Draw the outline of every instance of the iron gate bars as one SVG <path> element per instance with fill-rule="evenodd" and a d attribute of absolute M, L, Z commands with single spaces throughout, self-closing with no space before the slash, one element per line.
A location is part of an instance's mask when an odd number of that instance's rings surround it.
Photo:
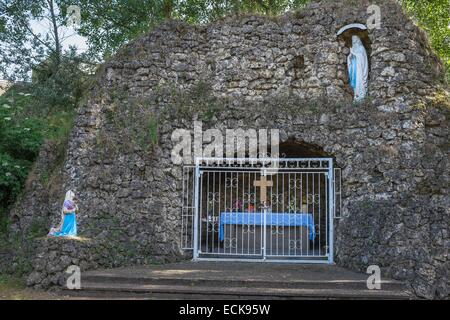
<path fill-rule="evenodd" d="M 239 159 L 217 158 L 197 158 L 193 170 L 194 197 L 190 199 L 190 206 L 186 206 L 183 218 L 193 224 L 193 239 L 192 243 L 194 259 L 218 260 L 222 259 L 313 262 L 318 263 L 333 263 L 333 218 L 334 214 L 333 163 L 331 158 L 260 159 L 250 158 Z M 190 176 L 185 181 L 191 181 Z"/>

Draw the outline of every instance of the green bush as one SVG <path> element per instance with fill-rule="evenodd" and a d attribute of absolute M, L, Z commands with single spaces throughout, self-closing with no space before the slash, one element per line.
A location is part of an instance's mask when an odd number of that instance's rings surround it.
<path fill-rule="evenodd" d="M 2 209 L 13 203 L 23 186 L 30 168 L 38 153 L 43 139 L 41 132 L 42 130 L 42 125 L 40 121 L 36 119 L 24 116 L 25 103 L 27 103 L 29 95 L 25 94 L 19 94 L 14 89 L 4 96 L 0 97 L 0 202 Z"/>
<path fill-rule="evenodd" d="M 4 153 L 0 153 L 0 202 L 4 205 L 8 205 L 12 203 L 20 192 L 27 177 L 27 175 L 32 163 L 31 161 L 16 159 L 13 158 L 9 155 Z"/>
<path fill-rule="evenodd" d="M 31 88 L 31 93 L 34 99 L 32 109 L 36 114 L 41 114 L 51 115 L 56 112 L 67 111 L 72 111 L 82 97 L 86 88 L 89 84 L 90 77 L 85 73 L 89 66 L 78 57 L 74 51 L 70 51 L 62 56 L 57 68 L 54 60 L 49 59 L 38 66 L 33 70 L 33 80 Z"/>
<path fill-rule="evenodd" d="M 13 126 L 7 126 L 0 123 L 0 151 L 6 152 L 11 156 L 17 159 L 21 159 L 33 161 L 37 155 L 43 139 L 41 134 L 42 126 L 35 120 L 28 119 Z"/>
<path fill-rule="evenodd" d="M 61 64 L 57 69 L 51 63 L 51 59 L 37 67 L 33 75 L 34 82 L 24 85 L 15 85 L 0 97 L 0 233 L 5 232 L 8 224 L 7 213 L 10 205 L 14 203 L 23 188 L 29 172 L 39 152 L 40 148 L 45 140 L 51 140 L 63 146 L 72 128 L 75 108 L 89 83 L 89 78 L 83 70 L 81 61 L 70 53 L 61 60 Z M 40 176 L 41 180 L 46 178 Z"/>

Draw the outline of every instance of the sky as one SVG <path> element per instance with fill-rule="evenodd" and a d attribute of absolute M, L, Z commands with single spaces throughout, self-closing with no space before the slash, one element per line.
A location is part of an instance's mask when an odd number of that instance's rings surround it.
<path fill-rule="evenodd" d="M 69 49 L 69 46 L 75 46 L 79 52 L 83 52 L 87 50 L 88 47 L 86 42 L 86 38 L 81 36 L 71 27 L 66 27 L 64 26 L 60 28 L 62 36 L 62 44 L 64 49 Z M 43 35 L 49 30 L 48 21 L 42 21 L 33 20 L 31 23 L 31 28 L 35 33 L 39 33 Z"/>
<path fill-rule="evenodd" d="M 63 50 L 67 50 L 71 46 L 76 46 L 78 53 L 82 53 L 88 49 L 87 40 L 85 37 L 79 35 L 73 27 L 60 26 L 60 31 L 62 36 L 61 43 L 62 41 Z M 45 19 L 43 20 L 31 20 L 30 25 L 34 33 L 44 35 L 51 29 L 49 25 L 50 21 Z"/>

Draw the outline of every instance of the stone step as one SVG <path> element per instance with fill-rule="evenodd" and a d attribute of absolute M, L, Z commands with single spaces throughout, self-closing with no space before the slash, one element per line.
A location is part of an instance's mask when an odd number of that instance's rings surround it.
<path fill-rule="evenodd" d="M 150 285 L 182 285 L 192 287 L 233 287 L 256 288 L 270 288 L 315 289 L 330 289 L 367 290 L 366 280 L 360 279 L 315 280 L 275 279 L 260 280 L 250 279 L 241 279 L 225 278 L 219 279 L 203 278 L 199 277 L 193 278 L 150 276 L 124 276 L 112 274 L 86 273 L 82 275 L 82 283 L 106 283 L 127 284 Z M 404 285 L 402 282 L 393 280 L 383 280 L 381 283 L 381 289 L 388 291 L 400 291 L 404 290 Z"/>
<path fill-rule="evenodd" d="M 334 265 L 265 264 L 257 263 L 225 262 L 180 262 L 170 264 L 128 267 L 105 270 L 99 270 L 83 272 L 81 279 L 82 290 L 63 290 L 61 294 L 66 294 L 75 298 L 114 299 L 273 299 L 405 299 L 409 297 L 402 282 L 382 277 L 381 290 L 368 290 L 366 284 L 367 274 L 350 271 Z"/>
<path fill-rule="evenodd" d="M 206 299 L 210 300 L 215 299 L 408 299 L 408 295 L 405 291 L 393 290 L 344 289 L 314 288 L 289 288 L 257 287 L 221 286 L 217 287 L 209 286 L 197 286 L 166 284 L 148 284 L 126 283 L 96 282 L 91 282 L 83 281 L 81 290 L 62 290 L 61 294 L 72 297 L 85 298 L 116 299 Z"/>

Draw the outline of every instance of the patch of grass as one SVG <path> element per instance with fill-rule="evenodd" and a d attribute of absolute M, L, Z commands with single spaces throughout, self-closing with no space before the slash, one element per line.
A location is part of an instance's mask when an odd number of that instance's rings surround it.
<path fill-rule="evenodd" d="M 9 227 L 9 220 L 6 213 L 7 213 L 6 208 L 0 206 L 0 250 L 1 250 L 3 243 L 3 237 L 6 233 Z"/>
<path fill-rule="evenodd" d="M 0 300 L 47 300 L 64 299 L 64 297 L 58 296 L 54 294 L 47 292 L 39 290 L 33 290 L 26 287 L 24 278 L 13 276 L 8 275 L 0 274 Z"/>
<path fill-rule="evenodd" d="M 168 100 L 168 106 L 162 110 L 160 116 L 161 118 L 175 114 L 187 119 L 192 117 L 194 114 L 198 114 L 201 120 L 207 122 L 211 121 L 217 114 L 225 110 L 225 106 L 229 101 L 225 98 L 219 98 L 214 96 L 212 88 L 210 83 L 206 81 L 201 80 L 188 89 L 182 90 L 176 89 L 174 85 L 169 84 L 164 88 L 160 88 L 156 93 L 161 95 L 163 100 Z"/>
<path fill-rule="evenodd" d="M 430 96 L 430 102 L 432 107 L 440 108 L 445 110 L 450 111 L 450 93 L 446 91 L 442 90 L 438 90 L 431 98 Z"/>
<path fill-rule="evenodd" d="M 157 145 L 158 143 L 158 122 L 156 118 L 157 117 L 151 117 L 148 121 L 148 125 L 150 141 L 152 144 L 153 145 Z"/>
<path fill-rule="evenodd" d="M 28 238 L 31 239 L 46 235 L 48 232 L 48 228 L 49 222 L 45 219 L 34 219 L 31 223 L 31 224 L 28 231 Z"/>
<path fill-rule="evenodd" d="M 44 186 L 48 186 L 50 179 L 50 173 L 47 171 L 45 171 L 41 173 L 40 177 L 40 181 Z"/>
<path fill-rule="evenodd" d="M 23 300 L 30 299 L 32 295 L 30 291 L 26 287 L 25 282 L 23 278 L 7 275 L 0 275 L 0 300 Z"/>
<path fill-rule="evenodd" d="M 159 134 L 159 123 L 160 119 L 151 101 L 145 98 L 128 97 L 118 94 L 111 103 L 111 108 L 105 111 L 104 116 L 105 116 L 106 126 L 96 135 L 96 143 L 99 148 L 99 153 L 102 158 L 110 157 L 117 152 L 133 152 L 133 146 L 139 146 L 141 150 L 148 151 L 158 144 Z M 129 142 L 124 145 L 123 141 Z"/>
<path fill-rule="evenodd" d="M 45 119 L 46 125 L 45 129 L 43 130 L 44 138 L 55 141 L 60 142 L 66 139 L 69 135 L 73 127 L 75 113 L 72 109 L 71 111 L 62 111 L 54 113 L 50 115 Z"/>
<path fill-rule="evenodd" d="M 23 289 L 26 287 L 24 279 L 22 278 L 9 275 L 0 274 L 0 291 L 5 288 L 12 289 Z"/>
<path fill-rule="evenodd" d="M 421 110 L 425 110 L 428 108 L 436 108 L 441 109 L 445 111 L 450 112 L 450 94 L 449 92 L 442 89 L 438 90 L 431 95 L 426 97 L 426 101 L 421 101 L 412 107 L 416 109 Z"/>

